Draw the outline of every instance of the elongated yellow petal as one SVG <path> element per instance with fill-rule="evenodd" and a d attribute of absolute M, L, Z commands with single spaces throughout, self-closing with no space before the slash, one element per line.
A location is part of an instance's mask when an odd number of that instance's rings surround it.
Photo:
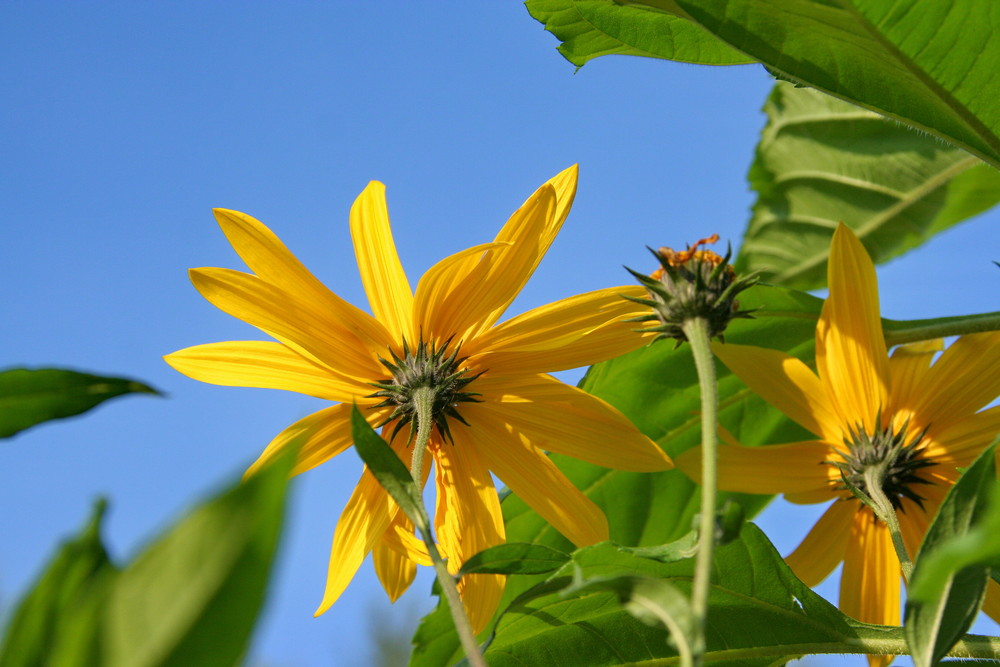
<path fill-rule="evenodd" d="M 547 181 L 545 185 L 550 185 L 554 188 L 558 203 L 555 217 L 550 226 L 546 231 L 546 235 L 543 239 L 547 248 L 558 233 L 566 219 L 575 198 L 577 188 L 579 167 L 574 164 Z"/>
<path fill-rule="evenodd" d="M 371 347 L 371 342 L 357 335 L 363 319 L 371 320 L 370 316 L 362 313 L 353 321 L 336 319 L 331 312 L 322 310 L 316 303 L 298 301 L 294 296 L 275 287 L 255 276 L 227 269 L 205 268 L 190 270 L 191 281 L 203 296 L 221 310 L 259 328 L 301 353 L 344 374 L 366 382 L 384 376 L 384 370 L 376 359 L 381 350 Z"/>
<path fill-rule="evenodd" d="M 718 483 L 721 490 L 762 494 L 797 493 L 809 491 L 825 491 L 824 501 L 834 497 L 835 493 L 832 482 L 840 476 L 835 467 L 823 464 L 830 455 L 829 445 L 821 441 L 810 441 L 798 443 L 757 447 L 723 446 L 718 449 Z M 676 459 L 676 466 L 695 481 L 700 483 L 702 467 L 702 447 L 695 447 L 680 454 Z"/>
<path fill-rule="evenodd" d="M 928 372 L 917 409 L 937 428 L 944 429 L 968 417 L 988 404 L 1000 395 L 1000 342 L 1000 331 L 963 336 L 949 346 Z"/>
<path fill-rule="evenodd" d="M 579 389 L 562 383 L 545 374 L 508 380 L 484 377 L 475 384 L 485 400 L 468 408 L 469 419 L 482 411 L 494 424 L 505 423 L 538 449 L 556 452 L 606 467 L 637 472 L 650 472 L 671 469 L 672 462 L 656 443 L 643 434 L 625 417 L 608 403 Z"/>
<path fill-rule="evenodd" d="M 402 512 L 398 512 L 391 525 L 390 530 L 383 534 L 383 539 L 373 547 L 373 561 L 376 573 L 391 601 L 395 602 L 408 588 L 413 582 L 416 572 L 416 563 L 387 544 L 384 536 L 389 534 L 393 526 L 399 525 L 402 530 L 412 532 L 413 528 L 411 523 Z"/>
<path fill-rule="evenodd" d="M 378 321 L 384 323 L 393 339 L 397 341 L 410 335 L 413 295 L 397 253 L 390 226 L 385 197 L 385 185 L 373 180 L 358 197 L 351 208 L 350 219 L 351 232 L 359 270 L 372 312 Z"/>
<path fill-rule="evenodd" d="M 752 390 L 793 420 L 811 432 L 836 442 L 841 440 L 844 426 L 838 418 L 822 382 L 804 363 L 782 351 L 741 345 L 713 343 L 712 350 L 720 360 Z"/>
<path fill-rule="evenodd" d="M 924 509 L 908 498 L 902 498 L 901 507 L 897 515 L 904 544 L 911 561 L 915 561 L 921 543 L 930 524 L 931 518 L 936 512 L 940 502 L 924 502 Z M 914 490 L 920 493 L 926 493 L 926 489 L 922 486 Z"/>
<path fill-rule="evenodd" d="M 866 508 L 855 513 L 845 555 L 840 592 L 840 608 L 847 614 L 863 622 L 886 625 L 900 625 L 900 568 L 888 530 L 882 522 L 875 520 L 871 511 Z"/>
<path fill-rule="evenodd" d="M 943 349 L 943 340 L 938 339 L 911 344 L 897 346 L 889 360 L 889 367 L 891 382 L 889 413 L 899 418 L 903 413 L 907 416 L 922 418 L 916 411 L 926 388 L 928 372 L 935 355 Z M 927 425 L 922 423 L 919 428 Z"/>
<path fill-rule="evenodd" d="M 966 458 L 976 456 L 991 443 L 1000 431 L 1000 405 L 980 412 L 941 430 L 933 429 L 934 440 L 939 443 L 938 447 L 928 447 L 928 455 L 934 458 Z"/>
<path fill-rule="evenodd" d="M 478 411 L 471 426 L 478 442 L 492 443 L 479 449 L 485 463 L 512 491 L 575 545 L 581 547 L 609 539 L 608 525 L 604 512 L 567 480 L 549 458 L 537 450 L 528 439 L 494 417 Z"/>
<path fill-rule="evenodd" d="M 352 404 L 338 404 L 311 414 L 295 422 L 276 436 L 244 474 L 244 479 L 255 473 L 285 452 L 289 447 L 298 446 L 296 462 L 291 474 L 296 475 L 316 467 L 344 451 L 353 445 L 350 423 Z M 365 409 L 364 414 L 370 424 L 377 424 L 391 412 L 391 408 L 381 408 L 376 410 Z"/>
<path fill-rule="evenodd" d="M 648 343 L 651 337 L 634 333 L 637 323 L 624 320 L 644 314 L 647 308 L 623 298 L 623 294 L 638 297 L 646 296 L 642 287 L 623 286 L 600 290 L 568 298 L 534 309 L 492 328 L 475 341 L 475 351 L 469 350 L 475 364 L 503 375 L 525 373 L 552 372 L 589 365 L 625 354 Z"/>
<path fill-rule="evenodd" d="M 287 390 L 333 401 L 350 402 L 355 398 L 372 393 L 370 386 L 311 361 L 281 343 L 265 341 L 233 341 L 192 346 L 165 356 L 164 360 L 177 371 L 202 382 L 228 386 L 254 387 Z"/>
<path fill-rule="evenodd" d="M 429 451 L 433 454 L 436 465 L 437 505 L 435 516 L 435 526 L 442 554 L 448 559 L 449 569 L 454 573 L 472 555 L 504 541 L 504 527 L 497 493 L 488 470 L 479 457 L 475 441 L 467 437 L 467 431 L 460 426 L 453 429 L 454 445 L 432 441 Z M 498 606 L 505 582 L 503 575 L 476 574 L 461 578 L 459 590 L 474 632 L 478 633 L 486 626 Z"/>
<path fill-rule="evenodd" d="M 987 588 L 986 597 L 983 605 L 982 610 L 994 620 L 1000 622 L 1000 584 L 991 578 L 987 581 Z"/>
<path fill-rule="evenodd" d="M 800 579 L 809 586 L 816 586 L 825 579 L 844 558 L 847 545 L 858 504 L 854 500 L 846 501 L 837 500 L 828 508 L 795 550 L 784 559 Z"/>
<path fill-rule="evenodd" d="M 299 302 L 312 304 L 316 309 L 326 312 L 331 318 L 355 329 L 355 333 L 367 344 L 372 344 L 383 350 L 389 341 L 388 333 L 382 324 L 332 292 L 308 271 L 267 227 L 252 217 L 239 212 L 215 208 L 216 219 L 232 245 L 251 270 L 266 282 L 291 295 Z"/>
<path fill-rule="evenodd" d="M 339 519 L 333 539 L 326 587 L 322 601 L 316 612 L 317 617 L 328 610 L 344 591 L 366 556 L 373 548 L 390 524 L 398 509 L 371 473 L 366 470 Z"/>
<path fill-rule="evenodd" d="M 828 272 L 829 297 L 824 304 L 816 332 L 817 349 L 816 356 L 819 374 L 838 408 L 841 422 L 854 428 L 860 423 L 872 434 L 877 416 L 888 407 L 888 385 L 889 381 L 888 358 L 881 325 L 877 280 L 873 263 L 862 245 L 850 229 L 841 223 L 835 232 L 831 247 Z"/>

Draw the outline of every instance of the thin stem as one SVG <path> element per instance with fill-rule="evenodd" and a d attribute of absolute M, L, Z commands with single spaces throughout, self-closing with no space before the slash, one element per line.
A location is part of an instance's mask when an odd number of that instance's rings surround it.
<path fill-rule="evenodd" d="M 903 322 L 891 320 L 884 320 L 883 331 L 886 342 L 889 346 L 935 339 L 951 336 L 972 334 L 1000 330 L 1000 311 L 979 314 L 907 321 Z"/>
<path fill-rule="evenodd" d="M 702 461 L 701 501 L 698 551 L 692 588 L 692 611 L 695 635 L 692 639 L 693 651 L 692 665 L 701 665 L 706 645 L 704 637 L 715 537 L 715 524 L 717 485 L 717 418 L 718 396 L 714 360 L 710 346 L 708 323 L 702 317 L 686 319 L 682 327 L 691 348 L 699 378 L 701 401 Z"/>
<path fill-rule="evenodd" d="M 458 634 L 469 664 L 473 667 L 487 667 L 458 592 L 455 578 L 448 570 L 447 565 L 437 549 L 429 525 L 417 526 L 425 543 L 443 593 L 447 602 Z M 420 387 L 413 392 L 413 399 L 417 409 L 417 435 L 411 460 L 411 473 L 417 485 L 418 489 L 422 488 L 422 462 L 433 427 L 432 408 L 435 396 L 434 390 L 428 387 Z"/>
<path fill-rule="evenodd" d="M 901 533 L 897 515 L 895 509 L 882 489 L 884 473 L 876 467 L 868 467 L 865 472 L 865 490 L 872 500 L 870 506 L 878 517 L 888 528 L 900 564 L 903 577 L 908 585 L 912 574 L 913 565 L 908 555 Z"/>

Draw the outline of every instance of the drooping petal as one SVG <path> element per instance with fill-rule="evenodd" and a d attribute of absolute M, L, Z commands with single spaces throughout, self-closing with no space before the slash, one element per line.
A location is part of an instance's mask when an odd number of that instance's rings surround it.
<path fill-rule="evenodd" d="M 828 271 L 829 297 L 824 304 L 816 331 L 816 357 L 819 374 L 833 401 L 838 406 L 842 424 L 854 427 L 861 423 L 869 433 L 873 432 L 876 418 L 888 405 L 889 372 L 887 351 L 882 332 L 877 281 L 874 265 L 861 243 L 850 229 L 841 223 L 834 234 L 830 254 Z"/>
<path fill-rule="evenodd" d="M 384 376 L 384 371 L 377 360 L 377 355 L 386 349 L 373 347 L 370 339 L 359 337 L 358 333 L 372 317 L 359 311 L 356 317 L 340 319 L 317 303 L 302 301 L 253 275 L 221 268 L 204 268 L 190 270 L 191 281 L 207 300 L 223 311 L 257 327 L 291 347 L 296 351 L 346 375 L 355 377 L 364 382 Z"/>
<path fill-rule="evenodd" d="M 476 444 L 465 429 L 454 428 L 454 444 L 431 441 L 429 448 L 436 462 L 437 506 L 435 514 L 435 526 L 441 552 L 448 560 L 449 571 L 456 572 L 467 559 L 482 550 L 503 542 L 505 533 L 497 493 L 488 470 L 478 456 Z M 459 591 L 474 631 L 478 633 L 484 628 L 497 608 L 505 581 L 502 575 L 475 574 L 462 578 L 459 583 Z"/>
<path fill-rule="evenodd" d="M 485 464 L 519 497 L 575 545 L 582 547 L 609 539 L 608 524 L 603 511 L 567 480 L 550 459 L 535 448 L 530 441 L 488 412 L 476 411 L 471 423 L 477 442 L 490 444 L 478 448 Z"/>
<path fill-rule="evenodd" d="M 824 492 L 823 500 L 830 500 L 835 494 L 832 482 L 839 477 L 835 467 L 823 464 L 830 456 L 829 446 L 820 440 L 788 444 L 756 447 L 734 446 L 721 446 L 718 451 L 718 485 L 721 490 L 761 494 L 800 493 L 809 491 Z M 702 467 L 702 447 L 695 447 L 680 454 L 676 459 L 676 466 L 695 481 L 700 483 Z"/>
<path fill-rule="evenodd" d="M 271 441 L 258 458 L 244 474 L 244 479 L 255 473 L 293 446 L 299 447 L 292 474 L 296 475 L 311 469 L 325 462 L 354 445 L 349 418 L 354 404 L 341 403 L 321 410 L 304 417 L 286 428 Z M 364 413 L 367 420 L 374 425 L 379 423 L 391 412 L 391 408 L 381 408 L 376 410 L 366 409 Z"/>
<path fill-rule="evenodd" d="M 585 366 L 616 357 L 643 346 L 651 340 L 651 336 L 634 333 L 637 324 L 625 320 L 645 314 L 646 308 L 625 299 L 622 295 L 644 297 L 646 291 L 640 286 L 624 286 L 604 289 L 564 299 L 532 310 L 511 319 L 487 331 L 475 341 L 475 351 L 469 350 L 475 364 L 503 375 L 525 373 L 552 372 Z"/>
<path fill-rule="evenodd" d="M 857 506 L 857 502 L 837 500 L 828 508 L 795 550 L 784 558 L 786 562 L 800 579 L 809 586 L 815 586 L 822 582 L 844 558 Z"/>
<path fill-rule="evenodd" d="M 483 401 L 469 409 L 489 414 L 493 423 L 505 423 L 538 449 L 563 454 L 605 467 L 636 472 L 649 472 L 671 469 L 672 462 L 659 446 L 638 430 L 627 418 L 606 402 L 577 388 L 562 383 L 547 375 L 523 376 L 515 379 L 484 376 L 473 385 L 483 394 Z"/>
<path fill-rule="evenodd" d="M 178 371 L 196 380 L 217 385 L 278 389 L 296 392 L 333 401 L 348 402 L 372 392 L 371 387 L 325 366 L 314 363 L 281 343 L 265 341 L 232 341 L 192 346 L 164 356 L 165 361 Z"/>
<path fill-rule="evenodd" d="M 840 607 L 845 613 L 862 622 L 886 625 L 900 625 L 900 568 L 888 530 L 882 522 L 875 520 L 871 511 L 864 508 L 855 514 L 845 555 L 840 591 Z"/>
<path fill-rule="evenodd" d="M 357 335 L 367 344 L 373 344 L 382 350 L 389 341 L 388 333 L 382 324 L 332 292 L 306 269 L 269 228 L 250 216 L 236 211 L 215 208 L 214 213 L 221 228 L 236 251 L 252 271 L 266 282 L 291 295 L 299 302 L 310 303 L 316 308 L 325 312 L 333 319 L 354 327 Z"/>
<path fill-rule="evenodd" d="M 416 572 L 416 563 L 390 546 L 384 536 L 391 534 L 392 528 L 398 525 L 402 530 L 412 532 L 413 528 L 411 523 L 402 512 L 398 512 L 391 524 L 390 529 L 383 534 L 383 538 L 373 547 L 373 562 L 376 573 L 391 602 L 395 602 L 408 588 L 413 582 Z"/>
<path fill-rule="evenodd" d="M 351 232 L 359 270 L 372 312 L 377 320 L 384 323 L 393 339 L 397 341 L 411 334 L 412 303 L 413 299 L 411 288 L 399 259 L 391 231 L 385 197 L 385 185 L 373 180 L 358 197 L 351 208 L 350 217 Z"/>
<path fill-rule="evenodd" d="M 719 359 L 752 390 L 791 419 L 813 433 L 838 443 L 842 437 L 843 426 L 832 406 L 825 387 L 818 377 L 804 363 L 782 351 L 742 345 L 712 343 L 712 350 Z"/>
<path fill-rule="evenodd" d="M 927 421 L 934 423 L 936 428 L 943 429 L 968 417 L 988 404 L 1000 395 L 1000 331 L 963 336 L 947 348 L 928 372 L 921 394 L 921 399 L 916 409 L 926 415 Z"/>

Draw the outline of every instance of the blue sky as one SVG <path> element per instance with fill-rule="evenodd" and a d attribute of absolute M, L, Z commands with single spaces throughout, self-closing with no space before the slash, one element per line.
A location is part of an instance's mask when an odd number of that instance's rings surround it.
<path fill-rule="evenodd" d="M 263 3 L 7 2 L 0 4 L 0 278 L 3 289 L 0 365 L 62 366 L 141 379 L 168 393 L 166 399 L 131 397 L 104 406 L 81 419 L 43 426 L 4 443 L 0 480 L 0 606 L 9 607 L 60 539 L 80 526 L 98 494 L 111 498 L 106 537 L 114 554 L 126 558 L 194 501 L 240 473 L 277 431 L 320 406 L 317 400 L 279 392 L 206 386 L 171 371 L 160 355 L 197 343 L 261 337 L 255 330 L 208 305 L 191 287 L 185 271 L 198 265 L 243 268 L 210 215 L 212 206 L 243 210 L 268 224 L 316 275 L 353 304 L 365 305 L 347 228 L 348 207 L 370 179 L 384 181 L 397 243 L 411 281 L 444 255 L 491 239 L 506 217 L 544 180 L 577 161 L 581 166 L 579 195 L 564 230 L 511 313 L 581 292 L 629 281 L 621 265 L 647 266 L 646 246 L 681 245 L 716 231 L 738 245 L 753 199 L 744 179 L 764 117 L 759 111 L 773 82 L 759 66 L 715 68 L 624 57 L 598 59 L 577 72 L 555 52 L 556 41 L 516 1 L 472 3 Z M 425 575 L 392 611 L 368 563 L 333 609 L 318 620 L 311 617 L 321 595 L 332 528 L 361 471 L 360 461 L 350 453 L 298 479 L 277 574 L 252 655 L 253 664 L 294 667 L 366 665 L 371 618 L 389 619 L 432 604 Z M 991 211 L 879 270 L 885 316 L 912 318 L 997 310 L 997 211 Z M 785 532 L 788 515 L 777 507 L 762 518 L 774 541 L 786 552 L 805 531 Z"/>

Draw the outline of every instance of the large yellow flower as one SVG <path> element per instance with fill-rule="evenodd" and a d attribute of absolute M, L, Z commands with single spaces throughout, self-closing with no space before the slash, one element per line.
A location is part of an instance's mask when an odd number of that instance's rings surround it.
<path fill-rule="evenodd" d="M 263 224 L 240 212 L 216 210 L 217 222 L 253 274 L 218 268 L 192 269 L 190 275 L 195 287 L 216 307 L 261 329 L 279 342 L 241 341 L 194 346 L 165 357 L 175 369 L 197 380 L 224 385 L 285 389 L 337 402 L 290 425 L 272 441 L 248 471 L 251 475 L 293 443 L 301 444 L 295 474 L 311 469 L 351 447 L 350 413 L 355 402 L 407 464 L 408 427 L 390 438 L 401 419 L 372 383 L 395 383 L 389 367 L 436 355 L 440 373 L 462 378 L 453 401 L 438 411 L 439 422 L 429 444 L 436 480 L 435 533 L 452 572 L 471 555 L 504 541 L 504 525 L 491 471 L 571 541 L 582 546 L 609 538 L 604 513 L 563 476 L 543 452 L 559 452 L 600 465 L 631 471 L 657 471 L 672 467 L 668 457 L 609 404 L 544 374 L 613 358 L 643 344 L 624 320 L 640 314 L 643 309 L 620 295 L 643 296 L 642 287 L 615 287 L 568 298 L 496 324 L 533 272 L 565 220 L 576 191 L 577 169 L 574 165 L 544 184 L 511 216 L 494 241 L 451 255 L 430 268 L 412 292 L 393 243 L 382 183 L 370 182 L 351 208 L 350 223 L 358 265 L 374 318 L 338 297 L 321 284 Z M 413 582 L 416 564 L 429 562 L 411 524 L 366 470 L 336 525 L 325 594 L 317 614 L 325 612 L 341 594 L 368 553 L 373 552 L 375 570 L 393 601 Z M 476 632 L 483 628 L 495 610 L 505 581 L 498 575 L 473 575 L 460 581 L 460 592 Z"/>
<path fill-rule="evenodd" d="M 820 439 L 814 441 L 759 447 L 728 446 L 720 449 L 719 488 L 749 493 L 782 494 L 794 504 L 834 501 L 801 543 L 785 560 L 807 585 L 819 584 L 843 560 L 839 608 L 863 622 L 898 625 L 900 621 L 900 567 L 886 526 L 844 487 L 841 470 L 851 479 L 862 453 L 875 457 L 894 451 L 893 479 L 883 485 L 899 516 L 902 535 L 911 560 L 944 496 L 959 474 L 1000 432 L 1000 406 L 983 410 L 1000 392 L 1000 332 L 962 336 L 933 363 L 941 342 L 901 346 L 889 357 L 882 332 L 875 267 L 850 228 L 840 225 L 833 236 L 828 272 L 829 296 L 824 304 L 816 332 L 816 372 L 782 351 L 720 343 L 712 348 L 725 365 L 757 393 Z M 701 456 L 690 450 L 678 458 L 678 467 L 698 478 Z M 1000 589 L 991 581 L 985 610 L 996 619 L 1000 613 Z M 872 665 L 887 664 L 891 657 L 871 657 Z"/>

